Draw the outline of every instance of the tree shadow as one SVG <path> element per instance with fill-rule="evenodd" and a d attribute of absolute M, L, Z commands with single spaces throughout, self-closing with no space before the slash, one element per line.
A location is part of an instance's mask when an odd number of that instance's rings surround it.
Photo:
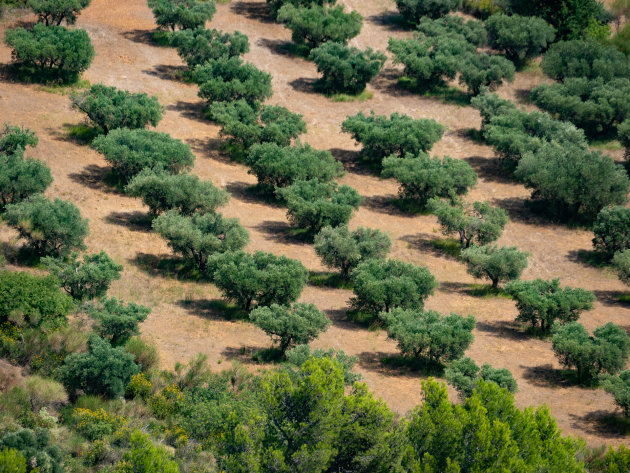
<path fill-rule="evenodd" d="M 504 340 L 510 340 L 516 342 L 526 341 L 528 338 L 527 334 L 521 330 L 519 326 L 515 322 L 509 321 L 477 321 L 475 326 L 476 330 L 490 336 Z"/>
<path fill-rule="evenodd" d="M 202 154 L 207 158 L 214 160 L 221 163 L 235 166 L 238 164 L 221 149 L 225 141 L 220 138 L 211 138 L 213 137 L 205 139 L 193 138 L 186 139 L 185 142 L 189 144 L 195 153 Z"/>
<path fill-rule="evenodd" d="M 257 42 L 258 45 L 266 48 L 276 55 L 279 55 L 293 57 L 300 57 L 304 58 L 304 54 L 300 54 L 299 48 L 292 42 L 286 40 L 278 39 L 260 38 Z"/>
<path fill-rule="evenodd" d="M 423 253 L 428 253 L 438 257 L 442 257 L 454 261 L 458 261 L 458 254 L 453 252 L 444 245 L 439 244 L 445 240 L 444 238 L 437 238 L 433 235 L 425 233 L 419 233 L 417 234 L 412 234 L 401 237 L 400 239 L 413 247 L 417 250 Z"/>
<path fill-rule="evenodd" d="M 444 367 L 441 365 L 437 365 L 420 360 L 402 356 L 398 353 L 372 352 L 362 352 L 357 355 L 359 360 L 358 365 L 364 369 L 386 376 L 424 377 L 427 376 L 442 376 Z"/>
<path fill-rule="evenodd" d="M 288 83 L 288 85 L 298 92 L 317 95 L 321 94 L 316 90 L 316 86 L 318 79 L 308 78 L 298 78 Z"/>
<path fill-rule="evenodd" d="M 180 83 L 192 83 L 190 76 L 190 72 L 187 66 L 181 65 L 158 65 L 150 69 L 143 70 L 142 72 L 148 75 L 160 78 L 160 79 L 172 81 Z"/>
<path fill-rule="evenodd" d="M 266 2 L 261 2 L 239 1 L 233 3 L 231 6 L 231 10 L 236 14 L 244 16 L 248 19 L 259 21 L 263 23 L 271 24 L 275 22 L 270 14 Z"/>
<path fill-rule="evenodd" d="M 397 196 L 392 194 L 388 195 L 380 195 L 363 197 L 363 201 L 361 205 L 375 212 L 398 217 L 411 219 L 418 216 L 416 213 L 407 211 L 398 204 Z"/>
<path fill-rule="evenodd" d="M 361 155 L 359 151 L 342 149 L 340 148 L 332 148 L 328 150 L 335 159 L 343 164 L 344 168 L 347 172 L 351 172 L 358 175 L 378 176 L 380 173 L 380 165 L 376 166 L 368 163 L 361 160 Z"/>
<path fill-rule="evenodd" d="M 571 261 L 581 264 L 587 267 L 600 268 L 605 268 L 610 266 L 610 263 L 608 259 L 603 253 L 593 250 L 588 250 L 580 249 L 578 250 L 573 250 L 569 251 L 568 256 Z"/>
<path fill-rule="evenodd" d="M 199 316 L 207 319 L 216 320 L 249 320 L 248 314 L 240 308 L 221 299 L 203 300 L 194 300 L 184 299 L 176 302 L 177 305 L 193 315 Z"/>
<path fill-rule="evenodd" d="M 395 97 L 409 97 L 413 96 L 417 98 L 417 94 L 413 92 L 408 88 L 401 85 L 399 80 L 402 73 L 402 71 L 398 69 L 389 67 L 390 68 L 383 68 L 380 72 L 370 83 L 373 88 L 385 94 Z"/>
<path fill-rule="evenodd" d="M 630 434 L 630 418 L 624 418 L 620 411 L 614 412 L 603 410 L 596 410 L 581 416 L 574 414 L 568 414 L 572 421 L 572 427 L 588 433 L 592 435 L 622 438 Z"/>
<path fill-rule="evenodd" d="M 195 102 L 177 101 L 176 103 L 166 106 L 166 110 L 172 111 L 179 112 L 183 117 L 203 123 L 208 124 L 208 120 L 205 112 L 206 108 L 206 104 L 203 102 Z"/>
<path fill-rule="evenodd" d="M 347 317 L 347 313 L 346 309 L 332 309 L 328 310 L 324 310 L 324 312 L 332 322 L 334 326 L 344 329 L 355 331 L 357 330 L 357 326 L 354 322 L 350 321 Z"/>
<path fill-rule="evenodd" d="M 532 212 L 531 207 L 527 204 L 531 199 L 519 197 L 510 197 L 508 198 L 496 198 L 492 200 L 492 204 L 502 208 L 507 211 L 510 220 L 533 225 L 547 226 L 553 223 L 549 221 L 550 220 Z"/>
<path fill-rule="evenodd" d="M 259 346 L 247 345 L 239 347 L 226 347 L 220 354 L 228 360 L 235 360 L 245 365 L 256 365 L 260 364 L 260 361 L 256 359 L 256 355 L 266 350 L 269 350 L 269 348 Z"/>
<path fill-rule="evenodd" d="M 116 211 L 109 214 L 105 219 L 107 223 L 124 227 L 132 231 L 147 233 L 152 231 L 151 225 L 153 220 L 152 216 L 143 211 L 121 212 Z"/>
<path fill-rule="evenodd" d="M 500 158 L 493 157 L 473 156 L 462 158 L 466 162 L 473 168 L 480 178 L 490 181 L 507 184 L 513 184 L 515 183 L 514 179 L 510 178 L 502 169 L 500 162 Z"/>
<path fill-rule="evenodd" d="M 553 368 L 552 364 L 544 364 L 546 365 L 532 366 L 525 366 L 521 365 L 520 367 L 524 369 L 523 376 L 526 380 L 535 386 L 540 387 L 572 387 L 577 385 L 569 379 L 565 370 Z"/>
<path fill-rule="evenodd" d="M 515 97 L 520 104 L 528 105 L 533 103 L 531 99 L 531 89 L 517 89 L 514 91 Z"/>
<path fill-rule="evenodd" d="M 167 279 L 174 279 L 184 281 L 195 281 L 206 280 L 197 268 L 193 268 L 189 265 L 181 258 L 168 254 L 157 255 L 144 253 L 137 253 L 135 257 L 128 261 L 136 267 L 152 277 L 159 277 Z"/>
<path fill-rule="evenodd" d="M 121 33 L 121 36 L 128 40 L 136 43 L 149 45 L 153 46 L 157 46 L 153 40 L 153 34 L 154 30 L 149 30 L 135 29 Z"/>
<path fill-rule="evenodd" d="M 0 242 L 1 247 L 1 251 L 0 255 L 3 256 L 5 261 L 10 264 L 16 266 L 28 268 L 34 268 L 39 266 L 42 255 L 36 253 L 33 248 L 25 245 L 22 246 L 14 245 L 8 242 Z M 20 239 L 16 238 L 16 242 Z"/>
<path fill-rule="evenodd" d="M 630 307 L 630 300 L 623 291 L 617 291 L 609 290 L 611 291 L 601 290 L 592 290 L 596 297 L 598 301 L 605 305 L 609 306 Z"/>
<path fill-rule="evenodd" d="M 312 242 L 312 237 L 305 236 L 296 233 L 294 228 L 284 221 L 271 221 L 267 220 L 253 227 L 256 229 L 266 234 L 269 238 L 278 243 L 285 244 L 308 245 Z"/>
<path fill-rule="evenodd" d="M 400 13 L 392 11 L 385 11 L 375 15 L 370 16 L 366 18 L 367 21 L 381 27 L 384 27 L 391 31 L 407 31 L 413 28 L 409 23 L 405 21 L 403 16 Z"/>
<path fill-rule="evenodd" d="M 108 183 L 111 180 L 112 174 L 111 168 L 107 166 L 101 166 L 94 164 L 89 164 L 82 171 L 69 174 L 69 178 L 76 183 L 95 190 L 110 194 L 124 195 L 121 189 Z"/>
<path fill-rule="evenodd" d="M 278 201 L 273 194 L 264 193 L 256 184 L 251 184 L 246 182 L 239 181 L 228 183 L 224 188 L 235 198 L 243 202 L 253 204 L 259 204 L 263 203 L 276 208 L 282 208 L 282 205 Z"/>

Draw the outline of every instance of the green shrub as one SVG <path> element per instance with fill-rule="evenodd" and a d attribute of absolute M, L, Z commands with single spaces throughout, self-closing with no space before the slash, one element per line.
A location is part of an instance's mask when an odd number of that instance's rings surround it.
<path fill-rule="evenodd" d="M 436 37 L 454 35 L 460 36 L 463 40 L 473 44 L 479 47 L 486 45 L 487 41 L 487 33 L 483 23 L 476 20 L 466 20 L 462 17 L 453 15 L 448 15 L 438 19 L 432 19 L 428 17 L 421 18 L 417 28 L 421 32 L 426 36 L 431 37 Z"/>
<path fill-rule="evenodd" d="M 626 284 L 630 284 L 630 250 L 626 250 L 615 253 L 612 260 L 612 264 L 620 280 Z"/>
<path fill-rule="evenodd" d="M 513 393 L 518 391 L 518 386 L 510 371 L 504 368 L 502 369 L 493 368 L 490 364 L 485 364 L 480 368 L 470 357 L 464 357 L 452 362 L 445 370 L 445 377 L 449 384 L 453 385 L 462 399 L 466 399 L 470 397 L 481 381 L 494 383 L 500 387 L 506 389 L 508 392 Z"/>
<path fill-rule="evenodd" d="M 478 18 L 482 19 L 486 19 L 495 13 L 499 13 L 503 11 L 502 4 L 501 0 L 496 1 L 492 0 L 463 0 L 463 9 L 464 11 L 473 15 Z"/>
<path fill-rule="evenodd" d="M 38 428 L 34 430 L 28 429 L 22 429 L 8 433 L 0 439 L 0 448 L 19 451 L 24 458 L 27 459 L 27 467 L 28 471 L 52 473 L 63 473 L 63 454 L 60 448 L 56 446 L 50 445 L 50 436 L 48 430 L 42 428 Z M 20 462 L 17 460 L 18 467 Z"/>
<path fill-rule="evenodd" d="M 479 111 L 482 118 L 481 132 L 485 131 L 486 126 L 490 123 L 491 119 L 498 116 L 507 115 L 517 110 L 516 105 L 510 100 L 504 99 L 495 94 L 486 91 L 471 99 L 471 105 Z"/>
<path fill-rule="evenodd" d="M 114 473 L 126 473 L 130 472 L 139 473 L 179 473 L 179 468 L 177 463 L 172 459 L 172 455 L 162 446 L 155 446 L 148 435 L 144 435 L 138 429 L 131 434 L 130 441 L 130 449 L 125 452 L 122 459 L 114 469 Z"/>
<path fill-rule="evenodd" d="M 423 17 L 427 16 L 431 18 L 438 18 L 447 14 L 452 11 L 461 9 L 463 4 L 462 0 L 395 0 L 398 10 L 407 22 L 417 24 Z"/>
<path fill-rule="evenodd" d="M 336 0 L 266 0 L 270 12 L 275 18 L 282 5 L 290 4 L 296 7 L 310 7 L 316 5 L 323 6 L 327 4 L 334 5 L 336 2 Z"/>
<path fill-rule="evenodd" d="M 461 257 L 463 261 L 467 266 L 467 272 L 476 278 L 487 278 L 491 280 L 493 288 L 497 288 L 499 283 L 520 278 L 521 273 L 527 268 L 529 254 L 525 252 L 521 252 L 515 247 L 499 247 L 495 245 L 485 245 L 483 246 L 472 246 L 466 249 L 461 252 Z"/>
<path fill-rule="evenodd" d="M 139 334 L 139 323 L 144 322 L 152 310 L 147 307 L 133 303 L 124 304 L 122 300 L 118 300 L 114 298 L 109 299 L 105 299 L 100 303 L 94 306 L 89 310 L 90 316 L 98 322 L 96 330 L 100 337 L 109 341 L 111 345 L 115 347 L 125 345 L 131 337 Z"/>
<path fill-rule="evenodd" d="M 125 345 L 124 349 L 126 353 L 129 353 L 135 357 L 135 362 L 141 366 L 141 370 L 145 373 L 157 368 L 159 360 L 159 356 L 157 348 L 154 344 L 145 341 L 138 336 L 131 338 Z"/>
<path fill-rule="evenodd" d="M 15 154 L 20 148 L 24 150 L 27 146 L 36 147 L 38 143 L 38 137 L 32 130 L 23 127 L 15 126 L 5 123 L 0 131 L 0 153 L 10 155 Z"/>
<path fill-rule="evenodd" d="M 354 365 L 360 360 L 355 356 L 349 356 L 342 350 L 337 350 L 331 349 L 325 350 L 320 348 L 312 351 L 307 343 L 288 350 L 285 354 L 285 358 L 288 364 L 301 368 L 309 359 L 313 358 L 317 359 L 322 358 L 328 358 L 338 363 L 343 367 L 344 375 L 344 384 L 351 386 L 363 377 L 359 374 L 352 372 Z"/>
<path fill-rule="evenodd" d="M 630 209 L 622 206 L 604 207 L 599 213 L 593 225 L 593 231 L 595 238 L 592 240 L 595 250 L 610 258 L 616 253 L 630 248 Z"/>
<path fill-rule="evenodd" d="M 235 56 L 240 56 L 248 52 L 250 47 L 248 37 L 237 31 L 233 33 L 226 33 L 216 29 L 206 29 L 204 26 L 199 28 L 182 30 L 171 34 L 170 39 L 171 46 L 175 47 L 181 59 L 187 63 L 189 69 L 193 70 L 198 65 L 203 64 L 209 60 L 214 60 L 226 56 L 230 57 Z"/>
<path fill-rule="evenodd" d="M 459 82 L 467 87 L 468 92 L 472 95 L 478 95 L 485 87 L 489 90 L 493 90 L 502 85 L 504 80 L 511 82 L 514 80 L 515 67 L 510 61 L 501 56 L 482 53 L 478 54 L 474 53 L 466 53 L 461 57 Z"/>
<path fill-rule="evenodd" d="M 542 18 L 514 15 L 494 14 L 485 23 L 488 34 L 488 42 L 491 47 L 504 53 L 507 58 L 518 65 L 522 65 L 526 60 L 540 55 L 555 38 L 555 29 Z"/>
<path fill-rule="evenodd" d="M 630 417 L 630 370 L 625 370 L 616 375 L 602 375 L 600 379 L 601 380 L 601 384 L 605 391 L 613 395 L 616 404 L 622 409 L 625 416 Z M 630 462 L 626 465 L 630 467 Z"/>
<path fill-rule="evenodd" d="M 625 149 L 625 157 L 627 161 L 630 160 L 630 119 L 627 119 L 618 125 L 617 128 L 618 138 L 621 144 Z"/>
<path fill-rule="evenodd" d="M 10 448 L 5 448 L 0 451 L 0 473 L 26 473 L 27 464 L 25 459 L 21 452 L 16 449 Z"/>
<path fill-rule="evenodd" d="M 69 26 L 76 23 L 77 17 L 83 9 L 90 5 L 91 0 L 28 0 L 27 5 L 38 17 L 39 22 L 43 22 L 46 26 L 53 25 L 60 25 L 64 19 Z"/>
<path fill-rule="evenodd" d="M 53 181 L 50 169 L 45 163 L 37 159 L 31 158 L 23 158 L 22 148 L 18 148 L 19 151 L 9 154 L 0 153 L 0 212 L 4 210 L 7 205 L 21 202 L 33 195 L 43 193 Z"/>
<path fill-rule="evenodd" d="M 154 17 L 159 27 L 164 28 L 169 28 L 174 32 L 177 28 L 184 29 L 196 29 L 204 26 L 207 21 L 211 20 L 216 11 L 216 5 L 214 0 L 149 0 L 149 7 L 152 8 Z"/>

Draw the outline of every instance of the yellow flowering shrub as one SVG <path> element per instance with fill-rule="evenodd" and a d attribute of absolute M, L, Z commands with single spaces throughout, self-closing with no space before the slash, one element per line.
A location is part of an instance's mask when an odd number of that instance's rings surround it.
<path fill-rule="evenodd" d="M 109 414 L 102 408 L 96 410 L 92 410 L 83 408 L 75 408 L 73 411 L 73 418 L 75 422 L 75 426 L 76 430 L 87 438 L 92 441 L 99 439 L 111 434 L 126 424 L 127 420 L 123 417 Z"/>

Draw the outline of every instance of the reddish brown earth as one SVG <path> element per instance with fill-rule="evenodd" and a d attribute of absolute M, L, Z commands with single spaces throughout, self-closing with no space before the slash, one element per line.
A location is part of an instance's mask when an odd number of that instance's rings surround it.
<path fill-rule="evenodd" d="M 474 315 L 478 321 L 473 345 L 467 353 L 478 362 L 511 369 L 521 388 L 515 399 L 520 407 L 547 403 L 565 433 L 583 436 L 592 445 L 630 443 L 604 420 L 619 412 L 605 391 L 570 386 L 560 378 L 550 341 L 528 337 L 512 323 L 517 311 L 510 299 L 473 297 L 467 292 L 473 280 L 458 261 L 431 247 L 430 241 L 441 238 L 434 216 L 406 216 L 388 202 L 396 193 L 396 183 L 367 174 L 353 164 L 358 147 L 349 136 L 340 133 L 340 124 L 347 115 L 373 110 L 379 114 L 401 113 L 434 119 L 447 126 L 447 132 L 433 153 L 467 160 L 477 171 L 481 180 L 468 199 L 487 200 L 510 211 L 511 220 L 500 242 L 532 253 L 524 278 L 560 278 L 563 284 L 587 288 L 597 294 L 595 308 L 580 318 L 589 330 L 610 321 L 629 329 L 630 308 L 616 300 L 626 289 L 609 270 L 596 269 L 581 262 L 577 255 L 591 249 L 592 233 L 547 223 L 533 217 L 522 208 L 529 192 L 521 186 L 501 178 L 497 172 L 497 158 L 491 148 L 472 142 L 464 132 L 481 124 L 476 110 L 409 93 L 397 86 L 398 71 L 390 62 L 369 88 L 374 98 L 365 102 L 336 103 L 311 91 L 310 84 L 318 76 L 312 63 L 287 55 L 280 46 L 291 39 L 288 31 L 265 17 L 264 0 L 234 0 L 219 7 L 211 26 L 228 31 L 238 30 L 250 36 L 251 50 L 246 59 L 273 75 L 274 98 L 270 101 L 304 115 L 309 131 L 302 141 L 330 151 L 345 162 L 349 172 L 341 181 L 356 188 L 366 200 L 349 225 L 377 227 L 388 232 L 394 242 L 392 257 L 428 266 L 442 286 L 427 302 L 430 309 Z M 29 126 L 39 134 L 40 146 L 28 153 L 49 163 L 55 180 L 47 195 L 72 200 L 90 220 L 89 251 L 104 250 L 126 267 L 121 280 L 115 283 L 110 294 L 150 306 L 153 311 L 142 327 L 142 334 L 157 343 L 165 369 L 200 352 L 207 354 L 214 369 L 236 359 L 257 369 L 251 360 L 251 352 L 269 346 L 269 338 L 247 322 L 224 320 L 208 303 L 220 297 L 212 285 L 177 280 L 157 268 L 158 260 L 172 256 L 164 242 L 139 222 L 146 211 L 140 201 L 124 196 L 101 182 L 107 165 L 98 153 L 68 138 L 68 127 L 81 123 L 84 117 L 70 108 L 68 96 L 46 92 L 40 86 L 0 82 L 0 121 Z M 311 246 L 290 238 L 284 210 L 250 198 L 244 189 L 256 182 L 244 166 L 232 162 L 219 151 L 219 129 L 203 119 L 196 86 L 175 80 L 182 64 L 174 50 L 153 45 L 148 35 L 156 27 L 145 0 L 93 0 L 76 25 L 89 31 L 97 56 L 84 77 L 92 81 L 158 96 L 167 111 L 158 129 L 190 143 L 197 157 L 194 172 L 231 192 L 233 197 L 223 211 L 226 216 L 238 217 L 251 234 L 250 250 L 264 250 L 301 260 L 312 271 L 324 270 Z M 367 330 L 346 320 L 345 312 L 351 291 L 306 287 L 301 300 L 314 303 L 329 315 L 334 325 L 312 345 L 340 349 L 359 357 L 358 369 L 373 392 L 402 414 L 420 402 L 421 373 L 386 366 L 381 360 L 398 352 L 382 330 Z M 345 0 L 349 7 L 357 10 L 366 18 L 361 35 L 352 41 L 352 46 L 385 49 L 389 36 L 409 36 L 388 22 L 394 12 L 393 3 L 374 0 Z M 519 101 L 527 90 L 544 79 L 537 70 L 517 75 L 515 82 L 500 89 L 500 95 Z M 15 233 L 5 227 L 0 231 L 9 253 L 16 247 Z M 0 47 L 0 63 L 10 62 L 10 53 L 4 46 Z M 0 25 L 1 33 L 12 20 Z"/>

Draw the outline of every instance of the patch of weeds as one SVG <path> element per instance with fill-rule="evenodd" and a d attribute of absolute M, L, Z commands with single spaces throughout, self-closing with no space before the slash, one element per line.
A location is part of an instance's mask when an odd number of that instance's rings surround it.
<path fill-rule="evenodd" d="M 284 355 L 280 349 L 273 347 L 261 350 L 254 353 L 252 357 L 254 361 L 261 363 L 270 363 L 282 361 L 284 359 Z"/>
<path fill-rule="evenodd" d="M 79 90 L 84 90 L 90 88 L 91 84 L 89 80 L 85 79 L 78 79 L 76 82 L 67 84 L 61 83 L 54 83 L 42 85 L 37 88 L 37 90 L 52 93 L 63 95 L 69 95 L 69 94 Z"/>
<path fill-rule="evenodd" d="M 246 149 L 241 145 L 233 143 L 228 141 L 221 144 L 219 150 L 225 153 L 229 156 L 232 161 L 243 164 L 245 163 L 248 153 Z"/>
<path fill-rule="evenodd" d="M 433 240 L 429 242 L 431 246 L 454 258 L 459 258 L 461 251 L 461 245 L 459 241 L 455 239 L 451 238 L 445 238 L 443 239 Z"/>
<path fill-rule="evenodd" d="M 159 46 L 164 47 L 170 47 L 171 41 L 171 35 L 168 31 L 162 30 L 156 30 L 151 33 L 151 38 L 154 43 Z"/>
<path fill-rule="evenodd" d="M 315 235 L 308 229 L 296 228 L 292 228 L 289 230 L 289 234 L 296 239 L 303 242 L 309 243 L 313 243 Z"/>
<path fill-rule="evenodd" d="M 373 98 L 373 93 L 366 90 L 358 94 L 354 95 L 342 93 L 330 95 L 331 99 L 335 102 L 355 102 L 353 101 L 361 102 L 366 101 Z"/>
<path fill-rule="evenodd" d="M 400 198 L 392 200 L 392 204 L 403 212 L 415 215 L 430 215 L 431 213 L 429 209 L 415 201 L 410 199 L 401 199 Z"/>
<path fill-rule="evenodd" d="M 616 297 L 619 302 L 626 304 L 630 304 L 630 293 L 621 293 L 623 294 L 618 294 Z"/>
<path fill-rule="evenodd" d="M 589 143 L 591 148 L 602 150 L 613 151 L 617 151 L 623 149 L 623 147 L 619 140 L 614 138 L 609 139 L 592 139 Z"/>
<path fill-rule="evenodd" d="M 517 71 L 526 74 L 534 76 L 543 76 L 542 70 L 540 66 L 540 62 L 534 59 L 529 59 L 517 69 Z"/>
<path fill-rule="evenodd" d="M 382 363 L 387 366 L 394 368 L 406 368 L 421 372 L 427 376 L 442 376 L 444 371 L 444 367 L 442 364 L 436 363 L 420 358 L 415 358 L 399 355 L 397 356 L 385 357 L 381 359 Z"/>
<path fill-rule="evenodd" d="M 470 138 L 473 142 L 480 144 L 485 144 L 485 140 L 481 131 L 481 130 L 476 129 L 474 128 L 470 128 L 465 130 L 465 135 Z"/>
<path fill-rule="evenodd" d="M 221 300 L 214 300 L 207 303 L 208 307 L 211 311 L 215 312 L 222 318 L 226 320 L 240 320 L 249 321 L 249 316 L 247 312 L 241 308 L 231 303 Z"/>
<path fill-rule="evenodd" d="M 494 297 L 511 299 L 512 298 L 504 289 L 492 287 L 492 285 L 476 284 L 470 284 L 469 288 L 466 292 L 470 295 L 474 297 L 490 298 Z"/>
<path fill-rule="evenodd" d="M 311 272 L 309 275 L 308 283 L 313 286 L 320 287 L 328 287 L 340 289 L 352 289 L 353 287 L 352 282 L 348 280 L 344 280 L 339 273 L 315 273 Z"/>
<path fill-rule="evenodd" d="M 93 127 L 83 124 L 79 124 L 77 125 L 65 125 L 68 135 L 72 139 L 78 143 L 83 145 L 87 145 L 91 144 L 94 139 L 100 135 L 103 134 L 103 130 L 99 127 Z"/>
<path fill-rule="evenodd" d="M 375 313 L 362 311 L 357 309 L 347 310 L 346 314 L 347 318 L 354 323 L 358 324 L 370 329 L 374 330 L 382 327 L 382 322 Z"/>
<path fill-rule="evenodd" d="M 250 186 L 245 189 L 245 193 L 250 196 L 260 200 L 270 205 L 279 206 L 279 198 L 277 198 L 274 192 L 274 188 L 269 185 L 264 185 L 259 183 L 254 185 Z"/>
<path fill-rule="evenodd" d="M 447 104 L 453 104 L 461 106 L 469 106 L 471 101 L 472 96 L 459 88 L 445 84 L 439 85 L 429 88 L 421 84 L 415 79 L 404 76 L 397 79 L 400 86 L 410 91 L 427 97 L 436 98 Z"/>

